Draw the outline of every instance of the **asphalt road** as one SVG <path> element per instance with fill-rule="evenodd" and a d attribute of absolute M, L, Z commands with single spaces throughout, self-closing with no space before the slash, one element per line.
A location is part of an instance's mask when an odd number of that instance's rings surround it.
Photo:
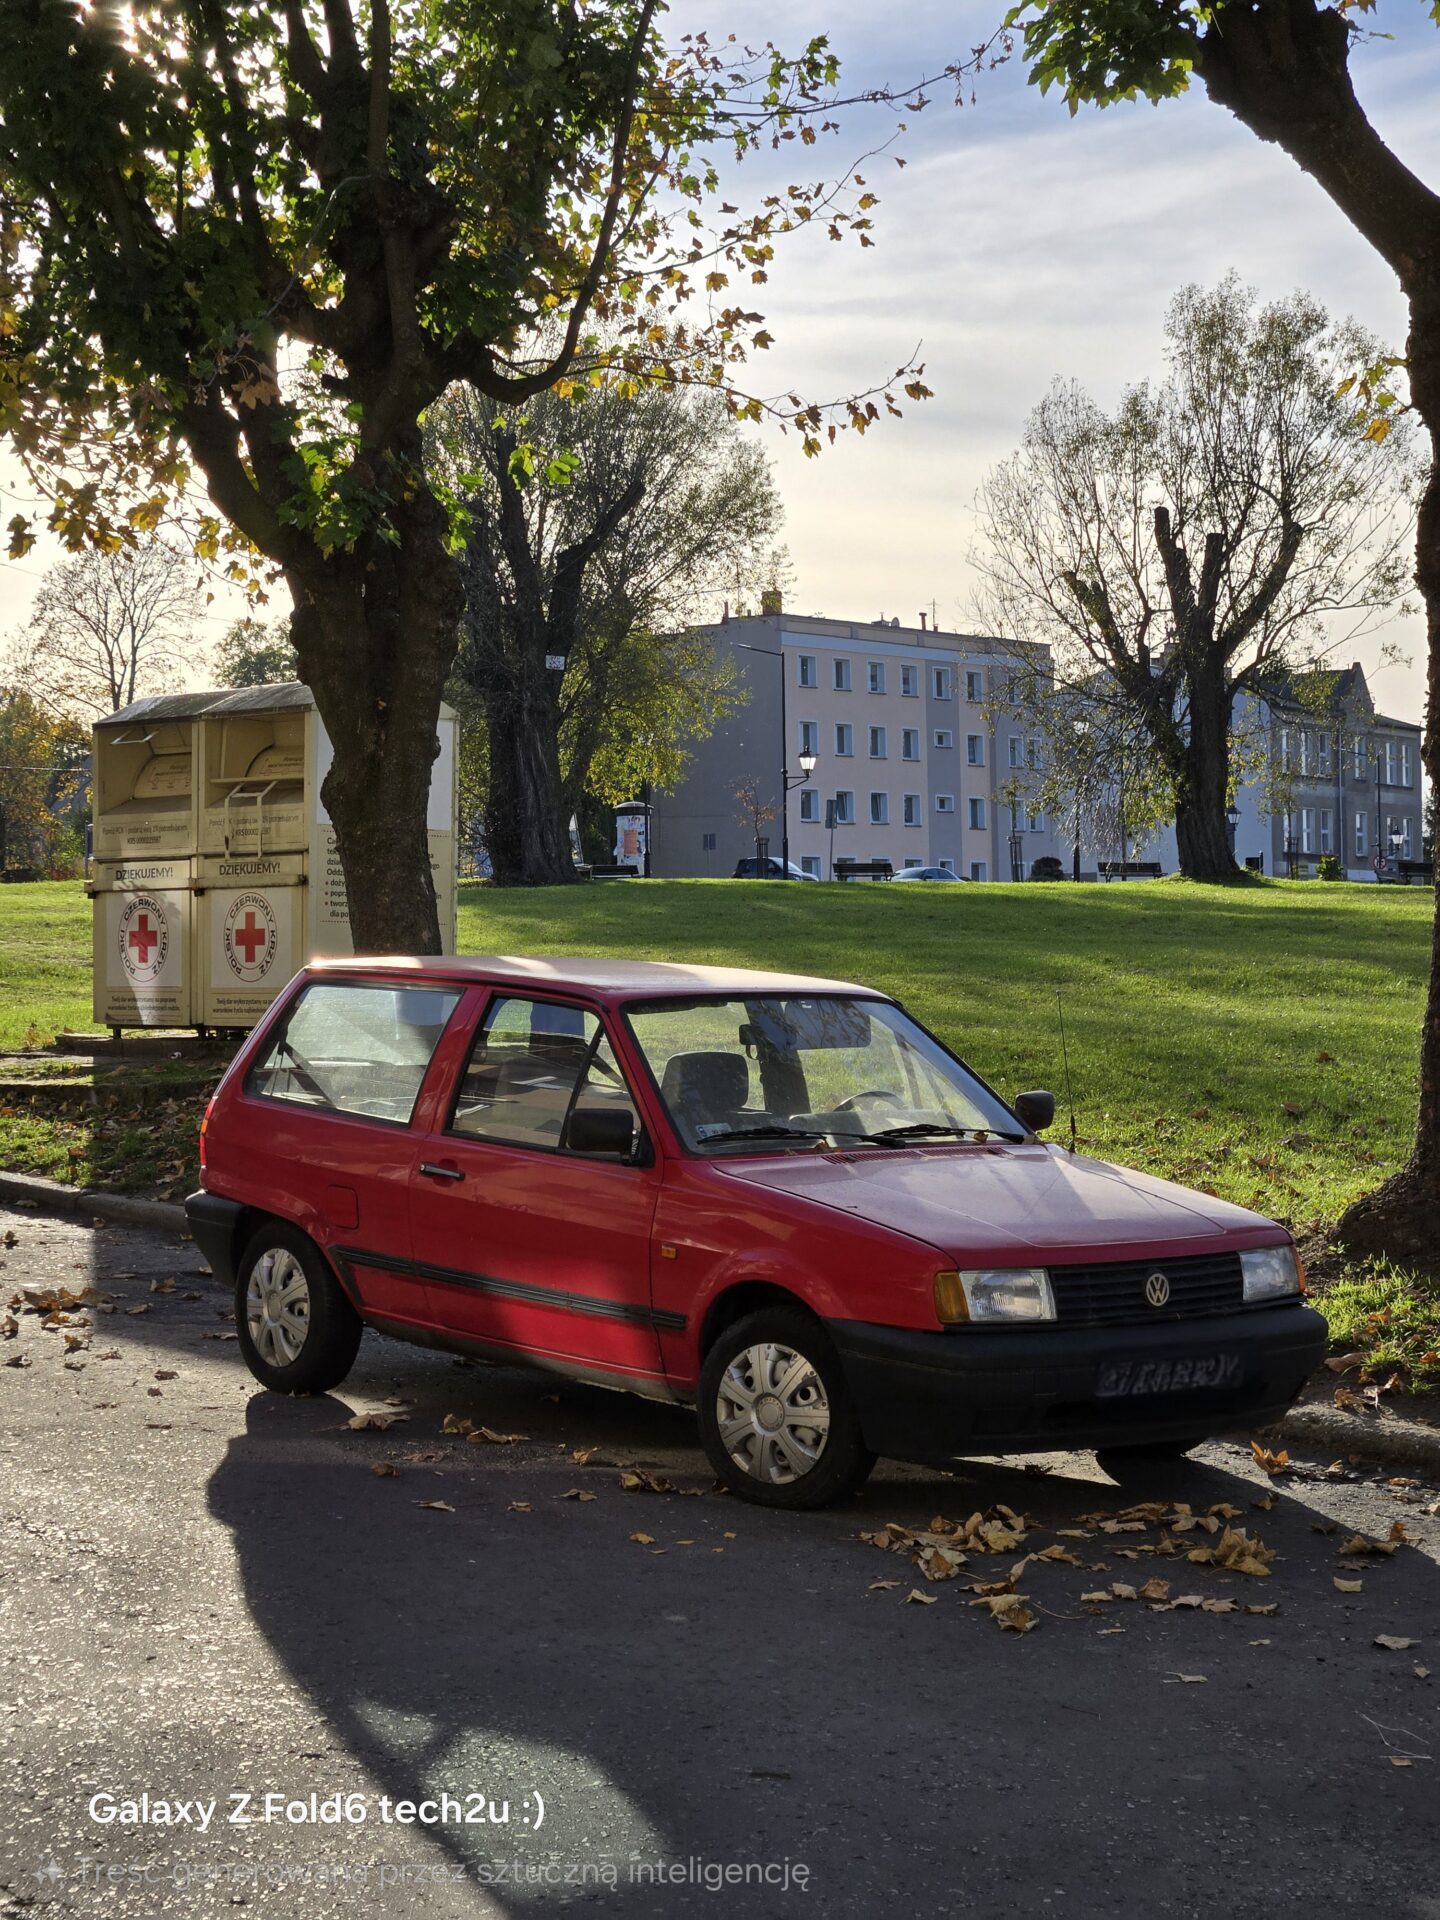
<path fill-rule="evenodd" d="M 1142 1487 L 1117 1488 L 1086 1455 L 968 1464 L 954 1476 L 886 1466 L 850 1508 L 800 1518 L 761 1513 L 715 1493 L 684 1413 L 368 1339 L 345 1389 L 326 1400 L 281 1400 L 254 1387 L 226 1333 L 230 1308 L 187 1243 L 0 1212 L 0 1300 L 27 1284 L 95 1285 L 103 1298 L 54 1330 L 24 1311 L 1 1353 L 0 1413 L 3 1636 L 0 1913 L 203 1914 L 244 1906 L 312 1914 L 525 1915 L 563 1908 L 615 1914 L 1091 1916 L 1440 1916 L 1440 1489 L 1308 1466 L 1271 1484 L 1239 1446 L 1218 1445 Z M 1143 1552 L 1168 1536 L 1157 1523 L 1108 1534 L 1095 1519 L 1145 1500 L 1238 1508 L 1232 1519 L 1275 1552 L 1268 1578 Z M 1000 1502 L 1027 1518 L 1026 1540 L 934 1584 L 857 1534 L 987 1511 Z M 1084 1562 L 1031 1562 L 1018 1581 L 1038 1628 L 1004 1632 L 966 1588 L 1053 1544 Z M 1236 1609 L 1153 1611 L 1141 1600 L 1081 1605 L 1081 1593 L 1154 1578 Z M 1388 1537 L 1397 1519 L 1414 1541 L 1387 1555 L 1342 1555 L 1347 1536 Z M 622 1489 L 623 1463 L 659 1473 L 684 1493 Z M 506 1444 L 442 1431 L 447 1414 L 521 1439 Z M 407 1416 L 384 1431 L 347 1426 L 368 1411 Z M 439 1819 L 406 1822 L 402 1803 L 425 1803 Z M 157 1825 L 157 1802 L 189 1816 Z"/>

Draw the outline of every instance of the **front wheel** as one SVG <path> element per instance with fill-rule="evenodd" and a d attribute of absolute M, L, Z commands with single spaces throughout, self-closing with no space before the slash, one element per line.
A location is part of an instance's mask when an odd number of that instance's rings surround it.
<path fill-rule="evenodd" d="M 236 1316 L 239 1346 L 253 1376 L 269 1389 L 287 1393 L 324 1393 L 340 1383 L 352 1369 L 363 1326 L 314 1243 L 296 1229 L 278 1221 L 263 1226 L 251 1239 L 239 1264 L 236 1287 Z"/>
<path fill-rule="evenodd" d="M 819 1323 L 798 1309 L 764 1308 L 726 1327 L 707 1354 L 701 1374 L 698 1414 L 703 1446 L 718 1477 L 732 1492 L 758 1505 L 795 1510 L 817 1508 L 844 1498 L 866 1480 L 877 1458 L 865 1443 L 838 1357 Z"/>

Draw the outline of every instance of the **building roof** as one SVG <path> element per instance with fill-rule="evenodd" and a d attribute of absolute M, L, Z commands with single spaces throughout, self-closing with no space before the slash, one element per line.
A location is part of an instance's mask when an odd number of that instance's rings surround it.
<path fill-rule="evenodd" d="M 294 681 L 235 689 L 216 689 L 144 698 L 98 720 L 95 725 L 107 727 L 259 712 L 310 710 L 316 705 L 312 690 L 302 682 Z M 440 713 L 453 718 L 453 709 L 442 704 Z"/>
<path fill-rule="evenodd" d="M 738 997 L 842 991 L 883 999 L 877 990 L 830 978 L 727 967 L 575 956 L 466 955 L 462 956 L 358 956 L 315 960 L 309 971 L 320 973 L 392 973 L 415 979 L 473 983 L 495 982 L 551 991 L 577 989 L 607 1000 L 733 995 Z"/>
<path fill-rule="evenodd" d="M 902 625 L 897 617 L 892 620 L 883 616 L 867 622 L 785 612 L 727 615 L 708 629 L 714 636 L 738 638 L 755 629 L 774 636 L 833 641 L 859 648 L 889 644 L 909 648 L 932 648 L 951 653 L 991 654 L 998 651 L 1015 655 L 1049 652 L 1044 643 L 1013 640 L 966 632 L 943 630 L 935 626 Z"/>

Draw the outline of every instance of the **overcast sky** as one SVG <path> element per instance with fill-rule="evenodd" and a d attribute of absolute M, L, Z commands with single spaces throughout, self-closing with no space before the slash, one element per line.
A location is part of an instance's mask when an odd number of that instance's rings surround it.
<path fill-rule="evenodd" d="M 1302 287 L 1398 346 L 1403 340 L 1404 309 L 1392 276 L 1308 178 L 1196 92 L 1177 102 L 1069 114 L 1056 95 L 1043 100 L 1017 65 L 979 79 L 976 103 L 957 111 L 942 89 L 902 137 L 903 171 L 887 156 L 863 168 L 880 197 L 873 250 L 807 233 L 782 242 L 763 303 L 776 344 L 760 361 L 767 387 L 822 399 L 873 385 L 919 343 L 935 398 L 805 461 L 794 441 L 766 431 L 787 507 L 797 610 L 860 619 L 897 614 L 909 625 L 934 601 L 943 627 L 965 624 L 973 495 L 987 468 L 1017 445 L 1025 415 L 1056 374 L 1076 377 L 1107 404 L 1126 382 L 1159 371 L 1163 313 L 1174 291 L 1189 280 L 1212 284 L 1233 267 L 1266 299 Z M 907 82 L 985 37 L 1000 5 L 790 0 L 674 0 L 671 32 L 700 28 L 798 47 L 811 33 L 829 33 L 849 86 Z M 1363 46 L 1353 62 L 1362 99 L 1382 134 L 1421 176 L 1440 181 L 1440 37 L 1417 0 L 1387 0 L 1371 18 L 1395 37 Z M 894 130 L 881 111 L 848 115 L 843 136 L 805 153 L 795 145 L 738 169 L 727 196 L 743 205 L 780 181 L 839 166 Z M 1418 620 L 1393 629 L 1413 664 L 1383 668 L 1371 684 L 1385 710 L 1419 717 L 1424 636 Z M 0 562 L 0 633 L 22 621 L 50 553 L 37 549 L 20 567 Z M 0 452 L 0 489 L 17 490 L 15 466 Z M 1379 642 L 1354 649 L 1370 669 Z"/>

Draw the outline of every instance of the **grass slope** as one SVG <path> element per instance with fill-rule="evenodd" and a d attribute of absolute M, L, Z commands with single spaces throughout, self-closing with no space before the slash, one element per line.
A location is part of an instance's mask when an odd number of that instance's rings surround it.
<path fill-rule="evenodd" d="M 893 993 L 1003 1092 L 1063 1084 L 1054 993 L 1062 989 L 1080 1136 L 1089 1150 L 1212 1190 L 1295 1223 L 1327 1222 L 1402 1160 L 1408 1141 L 1432 899 L 1428 890 L 1294 883 L 1219 890 L 1177 883 L 1088 886 L 849 887 L 701 881 L 652 882 L 505 892 L 462 888 L 461 950 L 615 955 L 778 967 L 864 981 Z M 90 908 L 78 884 L 40 884 L 0 888 L 0 1052 L 49 1040 L 58 1027 L 89 1027 Z M 34 1165 L 34 1141 L 16 1154 L 18 1114 L 0 1118 L 0 1160 Z M 68 1159 L 83 1180 L 92 1157 L 83 1151 L 49 1154 L 47 1171 Z"/>

